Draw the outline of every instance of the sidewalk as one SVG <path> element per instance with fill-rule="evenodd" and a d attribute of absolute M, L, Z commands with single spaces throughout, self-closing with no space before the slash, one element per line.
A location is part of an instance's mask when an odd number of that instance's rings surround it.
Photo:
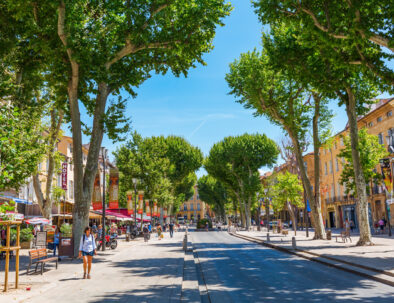
<path fill-rule="evenodd" d="M 94 260 L 91 280 L 82 280 L 82 260 L 64 260 L 59 263 L 59 269 L 55 271 L 54 266 L 48 265 L 49 270 L 42 275 L 20 275 L 20 290 L 11 290 L 7 293 L 0 292 L 0 302 L 52 302 L 56 299 L 57 303 L 68 302 L 171 302 L 180 300 L 182 283 L 184 260 L 184 254 L 182 247 L 183 232 L 177 232 L 172 239 L 165 232 L 164 240 L 159 240 L 154 234 L 147 244 L 141 238 L 128 242 L 120 240 L 117 249 L 98 253 Z M 4 283 L 4 271 L 0 271 L 0 284 Z M 14 283 L 14 274 L 10 273 L 10 282 Z M 21 266 L 22 273 L 25 274 L 25 267 Z M 27 291 L 26 287 L 31 287 L 31 291 Z"/>
<path fill-rule="evenodd" d="M 332 235 L 332 240 L 313 240 L 314 231 L 310 232 L 307 239 L 305 231 L 297 231 L 297 236 L 295 236 L 297 250 L 301 250 L 317 254 L 323 257 L 333 258 L 357 265 L 374 268 L 374 269 L 387 272 L 390 275 L 394 275 L 394 237 L 389 237 L 386 235 L 373 236 L 373 246 L 356 246 L 359 237 L 356 234 L 351 236 L 352 242 L 347 242 L 343 243 L 338 231 L 334 231 Z M 263 231 L 240 231 L 236 233 L 242 235 L 256 238 L 273 245 L 293 251 L 292 242 L 292 238 L 295 232 L 290 230 L 287 236 L 270 232 L 270 241 L 267 241 L 267 232 L 264 228 Z M 338 242 L 336 242 L 336 236 L 338 236 Z"/>

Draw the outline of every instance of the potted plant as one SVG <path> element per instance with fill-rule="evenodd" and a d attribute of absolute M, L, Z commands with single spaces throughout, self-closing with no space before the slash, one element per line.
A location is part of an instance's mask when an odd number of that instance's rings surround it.
<path fill-rule="evenodd" d="M 11 213 L 7 213 L 15 210 L 15 202 L 11 200 L 12 201 L 6 202 L 0 205 L 0 221 L 11 221 L 15 219 L 15 214 Z"/>
<path fill-rule="evenodd" d="M 70 237 L 72 237 L 72 225 L 71 225 L 67 223 L 63 223 L 60 228 L 61 233 L 63 238 Z"/>
<path fill-rule="evenodd" d="M 32 245 L 32 241 L 34 237 L 30 228 L 25 228 L 20 230 L 20 245 L 22 249 L 30 249 Z"/>

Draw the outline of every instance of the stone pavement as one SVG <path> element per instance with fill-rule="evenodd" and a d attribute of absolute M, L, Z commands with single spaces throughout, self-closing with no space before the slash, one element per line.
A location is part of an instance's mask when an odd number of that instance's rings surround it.
<path fill-rule="evenodd" d="M 165 232 L 165 239 L 159 240 L 154 234 L 148 243 L 138 240 L 129 242 L 119 241 L 118 249 L 101 252 L 94 260 L 91 280 L 83 280 L 82 260 L 64 260 L 59 263 L 59 269 L 55 270 L 53 265 L 48 266 L 48 271 L 42 275 L 20 275 L 20 282 L 21 286 L 19 290 L 12 290 L 7 293 L 0 293 L 0 302 L 27 302 L 31 303 L 40 302 L 71 302 L 75 303 L 82 302 L 179 302 L 181 296 L 184 264 L 184 254 L 182 247 L 183 232 L 177 232 L 172 239 Z M 0 271 L 0 284 L 4 283 L 4 271 Z M 10 281 L 14 282 L 14 275 L 10 274 Z M 25 267 L 21 267 L 23 273 L 25 273 Z M 31 287 L 30 292 L 25 289 Z"/>
<path fill-rule="evenodd" d="M 297 231 L 296 240 L 296 245 L 297 249 L 304 250 L 321 255 L 331 257 L 358 265 L 370 267 L 390 273 L 394 276 L 394 237 L 389 237 L 386 235 L 379 235 L 373 236 L 373 246 L 356 246 L 358 239 L 357 235 L 351 235 L 352 243 L 350 241 L 343 243 L 338 231 L 333 232 L 332 240 L 313 240 L 313 231 L 309 233 L 309 237 L 307 238 L 304 231 Z M 295 232 L 290 230 L 287 236 L 280 234 L 270 232 L 270 239 L 269 243 L 292 250 L 292 238 Z M 263 231 L 239 231 L 238 234 L 250 236 L 267 241 L 267 232 L 264 227 Z M 338 236 L 338 242 L 336 242 L 336 236 Z"/>

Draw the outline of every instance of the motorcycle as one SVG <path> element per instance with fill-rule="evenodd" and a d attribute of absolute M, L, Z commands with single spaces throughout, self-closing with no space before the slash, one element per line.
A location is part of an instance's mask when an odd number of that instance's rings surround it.
<path fill-rule="evenodd" d="M 105 238 L 105 244 L 107 248 L 116 249 L 118 244 L 117 241 L 117 235 L 115 234 L 113 235 L 106 235 Z M 102 240 L 100 239 L 97 246 L 99 251 L 102 246 Z"/>

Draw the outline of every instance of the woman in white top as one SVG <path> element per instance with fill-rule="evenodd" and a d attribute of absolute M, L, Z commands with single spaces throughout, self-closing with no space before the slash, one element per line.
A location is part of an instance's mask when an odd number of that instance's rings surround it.
<path fill-rule="evenodd" d="M 84 272 L 83 279 L 86 279 L 86 277 L 89 279 L 91 278 L 90 274 L 93 255 L 96 255 L 96 245 L 94 237 L 91 231 L 90 227 L 86 227 L 84 231 L 84 233 L 81 238 L 79 250 L 79 258 L 83 257 L 83 266 Z M 86 275 L 86 270 L 88 267 L 88 274 Z"/>

